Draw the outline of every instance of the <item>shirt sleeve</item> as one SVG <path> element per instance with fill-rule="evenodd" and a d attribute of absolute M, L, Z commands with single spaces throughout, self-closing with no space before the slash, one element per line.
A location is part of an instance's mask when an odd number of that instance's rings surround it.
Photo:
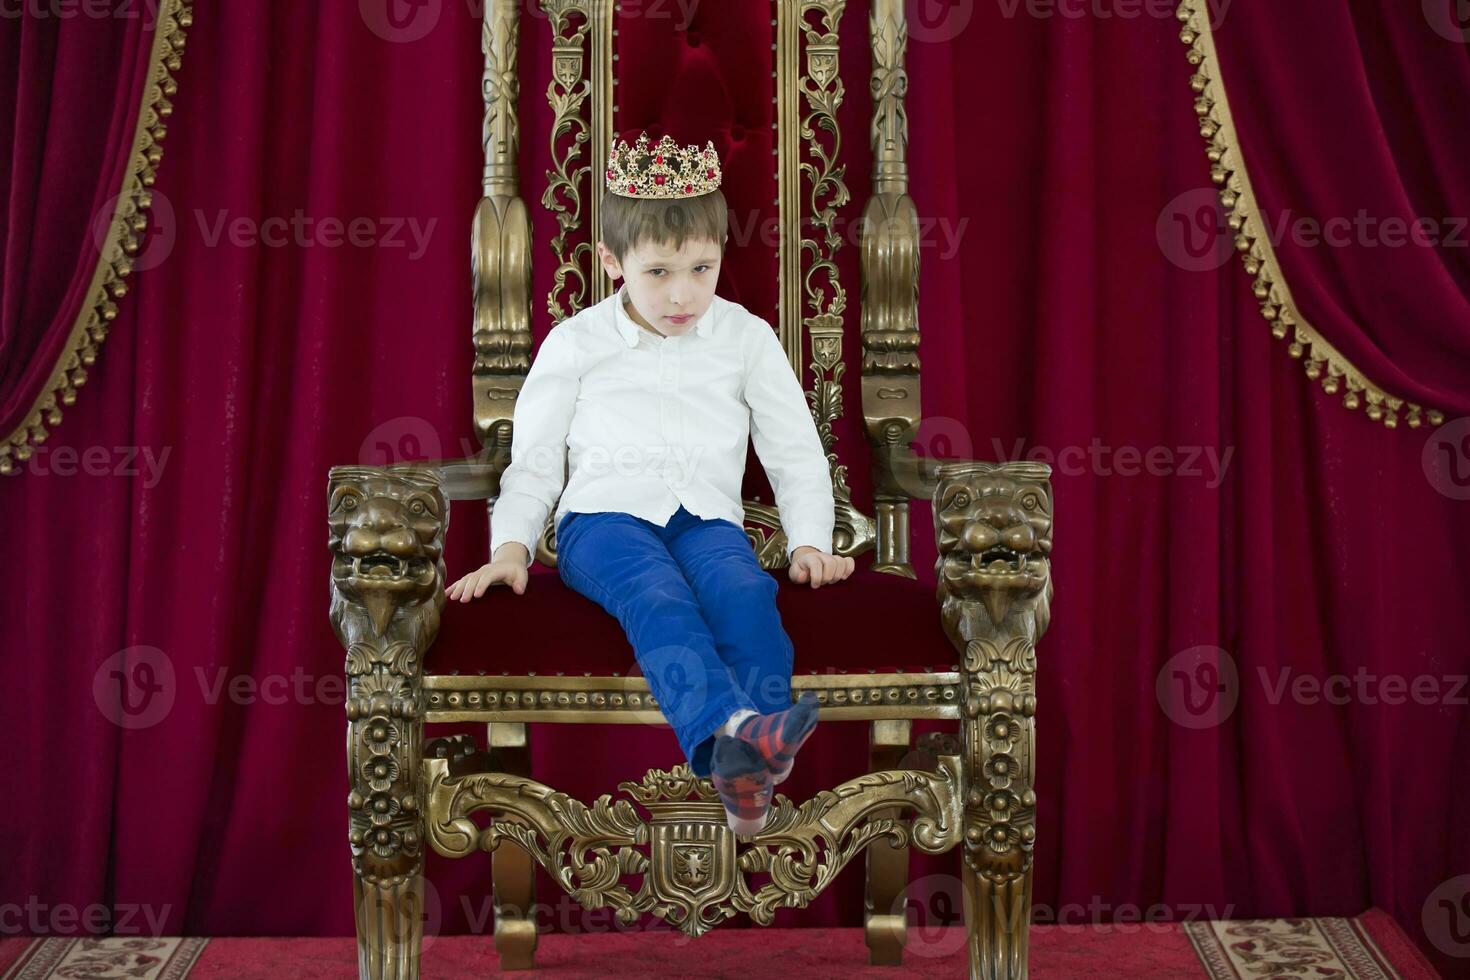
<path fill-rule="evenodd" d="M 754 353 L 748 360 L 742 398 L 750 410 L 752 441 L 773 489 L 782 526 L 786 534 L 788 559 L 795 549 L 807 544 L 825 553 L 832 554 L 835 519 L 834 493 L 828 460 L 806 398 L 779 339 L 764 320 L 755 330 Z"/>
<path fill-rule="evenodd" d="M 500 495 L 492 506 L 490 554 L 492 558 L 501 545 L 512 541 L 524 544 L 528 550 L 527 568 L 533 562 L 537 544 L 552 510 L 565 487 L 568 436 L 580 382 L 576 344 L 565 323 L 552 329 L 540 346 L 523 383 L 514 408 L 511 459 L 500 480 Z"/>

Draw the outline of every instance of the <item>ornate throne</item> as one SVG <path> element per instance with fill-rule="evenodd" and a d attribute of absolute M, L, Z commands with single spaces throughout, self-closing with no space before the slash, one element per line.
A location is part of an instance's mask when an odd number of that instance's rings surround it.
<path fill-rule="evenodd" d="M 908 193 L 904 0 L 869 2 L 871 194 L 862 213 L 860 315 L 847 311 L 834 217 L 849 200 L 840 153 L 840 52 L 846 0 L 772 0 L 772 174 L 779 217 L 777 326 L 798 377 L 810 377 L 808 398 L 832 465 L 838 517 L 834 551 L 859 558 L 857 572 L 836 589 L 802 590 L 784 581 L 784 539 L 775 506 L 746 500 L 746 530 L 762 564 L 782 577 L 783 612 L 798 649 L 794 694 L 815 690 L 825 724 L 858 720 L 870 725 L 868 772 L 801 801 L 778 795 L 765 831 L 737 839 L 708 780 L 693 778 L 686 765 L 627 774 L 614 793 L 584 803 L 537 781 L 528 761 L 533 724 L 660 724 L 663 719 L 643 677 L 611 670 L 633 658 L 614 621 L 551 576 L 539 576 L 523 598 L 458 605 L 445 620 L 443 544 L 451 500 L 495 501 L 509 453 L 514 402 L 532 360 L 532 219 L 518 175 L 521 2 L 492 0 L 484 6 L 484 193 L 474 217 L 474 422 L 483 450 L 469 459 L 333 468 L 328 479 L 333 627 L 346 649 L 349 832 L 361 977 L 418 976 L 427 847 L 449 858 L 489 851 L 492 865 L 495 942 L 503 969 L 532 968 L 537 937 L 532 911 L 537 864 L 584 907 L 611 907 L 628 924 L 649 912 L 694 937 L 740 911 L 767 926 L 778 907 L 805 907 L 860 851 L 867 866 L 865 936 L 873 964 L 900 964 L 908 925 L 902 904 L 911 847 L 936 855 L 958 846 L 971 977 L 1025 977 L 1035 822 L 1035 647 L 1050 619 L 1051 496 L 1047 466 L 922 458 L 911 449 L 920 421 L 918 342 L 919 221 Z M 599 222 L 600 168 L 614 137 L 618 19 L 613 0 L 538 0 L 551 32 L 552 167 L 542 202 L 561 232 L 549 242 L 557 263 L 546 305 L 554 322 L 608 295 L 612 286 L 592 263 L 589 233 Z M 843 413 L 844 326 L 860 336 L 862 426 L 872 487 L 869 514 L 849 488 L 834 426 Z M 518 617 L 534 624 L 540 669 L 487 675 L 476 639 Z M 930 500 L 934 513 L 938 613 L 909 560 L 909 501 Z M 877 648 L 862 624 L 831 619 L 830 596 L 844 589 L 849 607 L 883 611 L 911 640 L 911 649 Z M 672 33 L 690 45 L 738 6 L 708 5 Z M 486 747 L 461 734 L 425 741 L 426 725 L 486 723 Z M 958 731 L 913 738 L 914 721 L 956 720 Z M 554 530 L 548 523 L 535 557 L 555 564 Z M 727 195 L 736 214 L 740 167 L 726 166 Z M 916 664 L 948 661 L 946 637 L 960 663 L 937 671 Z"/>

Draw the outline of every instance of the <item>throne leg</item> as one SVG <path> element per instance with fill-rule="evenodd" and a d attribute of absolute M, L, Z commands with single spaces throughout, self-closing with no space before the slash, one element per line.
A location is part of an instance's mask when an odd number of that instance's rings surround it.
<path fill-rule="evenodd" d="M 961 876 L 970 976 L 979 980 L 1023 980 L 1027 977 L 1032 884 L 1032 850 L 1035 838 L 1034 747 L 1034 665 L 1029 658 L 1030 644 L 1010 644 L 1011 661 L 995 658 L 1000 649 L 984 640 L 967 643 L 965 654 L 969 693 L 961 724 L 964 779 L 964 838 Z"/>
<path fill-rule="evenodd" d="M 1023 980 L 1027 976 L 1036 798 L 1034 790 L 1034 648 L 1028 640 L 1011 638 L 998 642 L 986 639 L 970 640 L 964 648 L 967 695 L 960 731 L 964 774 L 964 838 L 961 876 L 970 976 L 979 980 Z"/>
<path fill-rule="evenodd" d="M 1052 537 L 1050 469 L 1035 463 L 992 464 L 963 461 L 940 465 L 933 499 L 939 557 L 936 564 L 942 626 L 961 657 L 965 691 L 959 731 L 964 783 L 962 888 L 970 977 L 988 980 L 1021 980 L 1027 976 L 1033 850 L 1036 836 L 1035 751 L 1037 643 L 1048 627 L 1053 593 L 1050 572 Z"/>
<path fill-rule="evenodd" d="M 971 980 L 1023 980 L 1028 974 L 1029 921 L 1031 904 L 1032 874 L 1029 868 L 1019 874 L 996 874 L 993 868 L 975 868 L 967 841 L 961 869 L 963 904 Z"/>
<path fill-rule="evenodd" d="M 865 940 L 868 947 L 871 965 L 901 966 L 906 938 L 906 907 L 903 903 L 909 868 L 909 848 L 894 846 L 884 838 L 869 844 L 866 850 Z M 903 760 L 910 747 L 912 724 L 910 720 L 873 720 L 870 725 L 870 773 L 903 768 Z M 874 813 L 873 819 L 889 818 L 904 820 L 903 810 L 896 807 Z"/>
<path fill-rule="evenodd" d="M 434 903 L 425 904 L 422 760 L 423 685 L 420 666 L 438 631 L 444 596 L 443 535 L 449 512 L 437 472 L 410 466 L 386 468 L 348 466 L 332 468 L 329 478 L 329 547 L 333 554 L 330 617 L 334 631 L 346 650 L 346 765 L 349 784 L 348 811 L 360 977 L 366 980 L 417 980 L 426 912 L 435 913 Z"/>
<path fill-rule="evenodd" d="M 535 891 L 535 863 L 530 853 L 520 846 L 501 846 L 491 853 L 494 923 L 494 939 L 502 970 L 533 970 L 538 937 L 534 915 Z M 526 723 L 494 722 L 487 725 L 490 751 L 497 752 L 502 762 L 500 769 L 507 774 L 531 777 L 529 735 Z"/>
<path fill-rule="evenodd" d="M 354 871 L 354 895 L 360 979 L 369 980 L 418 980 L 425 913 L 423 875 L 417 872 L 392 885 L 374 884 L 365 881 L 361 872 Z"/>
<path fill-rule="evenodd" d="M 356 665 L 350 656 L 347 740 L 347 763 L 350 776 L 349 831 L 354 878 L 354 904 L 360 976 L 364 980 L 414 980 L 418 979 L 426 911 L 421 843 L 425 836 L 422 813 L 421 757 L 422 725 L 418 718 L 419 683 L 417 672 L 407 675 L 393 671 L 384 656 L 357 675 L 350 671 L 372 657 L 358 644 Z M 407 697 L 387 697 L 372 693 L 390 688 Z"/>
<path fill-rule="evenodd" d="M 360 642 L 349 656 L 347 763 L 350 776 L 349 831 L 354 877 L 354 905 L 361 980 L 418 980 L 426 912 L 422 843 L 425 838 L 421 770 L 422 725 L 417 708 L 421 697 L 418 673 L 395 671 L 386 645 L 375 650 Z"/>

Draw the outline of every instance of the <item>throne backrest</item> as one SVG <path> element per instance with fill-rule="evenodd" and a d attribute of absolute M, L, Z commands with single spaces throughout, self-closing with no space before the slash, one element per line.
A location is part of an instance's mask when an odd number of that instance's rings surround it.
<path fill-rule="evenodd" d="M 883 570 L 906 570 L 909 489 L 896 480 L 891 460 L 909 446 L 919 423 L 917 216 L 908 194 L 904 0 L 871 0 L 866 25 L 847 13 L 847 0 L 776 0 L 771 4 L 693 4 L 656 0 L 620 9 L 614 0 L 490 0 L 483 11 L 485 180 L 474 223 L 474 423 L 490 456 L 507 462 L 515 400 L 530 366 L 536 340 L 557 322 L 610 295 L 614 286 L 593 255 L 603 196 L 602 166 L 615 139 L 671 133 L 682 143 L 714 142 L 722 161 L 732 229 L 719 292 L 773 323 L 807 397 L 832 468 L 837 516 L 836 551 L 851 556 L 873 549 Z M 747 466 L 746 529 L 764 567 L 785 564 L 784 537 L 759 466 Z M 854 340 L 862 353 L 862 424 L 844 412 L 843 379 Z M 549 523 L 536 557 L 553 565 L 556 546 Z M 522 119 L 545 141 L 522 145 Z M 842 136 L 859 126 L 868 129 L 867 146 Z M 545 100 L 519 100 L 523 82 Z M 522 187 L 522 167 L 539 179 Z"/>

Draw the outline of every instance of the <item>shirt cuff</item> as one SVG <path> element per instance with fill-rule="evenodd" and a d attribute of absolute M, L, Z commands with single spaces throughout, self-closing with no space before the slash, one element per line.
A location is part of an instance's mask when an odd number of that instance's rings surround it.
<path fill-rule="evenodd" d="M 534 561 L 536 552 L 536 543 L 540 536 L 540 533 L 530 534 L 524 533 L 524 529 L 512 529 L 492 533 L 490 548 L 490 556 L 492 561 L 499 548 L 505 544 L 513 542 L 522 544 L 527 550 L 527 556 L 524 567 L 529 568 Z"/>
<path fill-rule="evenodd" d="M 820 528 L 814 525 L 803 525 L 788 532 L 786 554 L 789 561 L 793 552 L 799 547 L 810 546 L 825 554 L 834 554 L 833 533 L 830 525 Z"/>

